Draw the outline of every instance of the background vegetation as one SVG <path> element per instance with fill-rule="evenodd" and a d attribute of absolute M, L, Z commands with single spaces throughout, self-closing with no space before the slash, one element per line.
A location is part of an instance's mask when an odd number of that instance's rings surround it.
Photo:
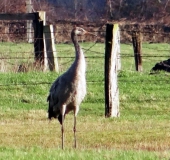
<path fill-rule="evenodd" d="M 133 0 L 92 0 L 94 1 L 88 0 L 31 0 L 33 5 L 32 6 L 32 10 L 33 12 L 42 10 L 47 12 L 47 21 L 53 24 L 59 20 L 67 20 L 67 21 L 71 20 L 78 21 L 95 22 L 99 22 L 116 21 L 128 23 L 131 22 L 141 22 L 145 24 L 148 23 L 163 24 L 161 25 L 169 24 L 170 4 L 170 0 L 137 0 L 139 1 Z M 21 13 L 26 12 L 26 6 L 25 4 L 26 0 L 4 0 L 0 2 L 0 13 Z"/>

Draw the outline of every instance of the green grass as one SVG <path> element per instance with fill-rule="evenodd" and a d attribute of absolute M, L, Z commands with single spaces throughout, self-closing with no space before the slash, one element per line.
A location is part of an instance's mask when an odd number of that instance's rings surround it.
<path fill-rule="evenodd" d="M 31 160 L 29 159 L 35 160 L 39 159 L 52 160 L 66 160 L 64 159 L 84 160 L 88 159 L 89 160 L 104 160 L 102 159 L 111 160 L 111 159 L 118 160 L 124 160 L 128 159 L 127 157 L 134 160 L 152 160 L 150 159 L 158 160 L 159 158 L 159 154 L 157 155 L 153 153 L 150 153 L 146 151 L 143 152 L 139 151 L 125 151 L 105 150 L 74 150 L 70 149 L 62 151 L 61 149 L 57 149 L 51 148 L 53 149 L 48 149 L 42 150 L 41 148 L 33 147 L 34 148 L 27 149 L 23 148 L 19 149 L 1 148 L 0 151 L 0 159 L 6 159 L 10 157 L 10 160 L 16 160 L 14 159 L 23 160 L 21 159 L 27 160 Z"/>
<path fill-rule="evenodd" d="M 170 86 L 169 85 L 169 74 L 162 72 L 152 75 L 148 74 L 156 62 L 166 59 L 166 57 L 143 57 L 143 67 L 144 71 L 141 73 L 135 72 L 132 46 L 123 44 L 121 45 L 122 57 L 122 69 L 119 73 L 118 78 L 120 97 L 120 118 L 104 118 L 105 109 L 104 90 L 104 44 L 98 44 L 94 45 L 91 43 L 83 43 L 82 46 L 87 50 L 85 54 L 87 63 L 87 94 L 85 99 L 81 105 L 80 111 L 78 115 L 77 130 L 78 148 L 73 150 L 73 135 L 72 131 L 73 123 L 73 114 L 67 115 L 65 123 L 66 133 L 65 144 L 66 147 L 64 151 L 61 150 L 61 133 L 60 124 L 55 120 L 49 123 L 47 119 L 47 109 L 48 105 L 46 99 L 51 83 L 71 65 L 74 55 L 74 50 L 71 44 L 60 44 L 56 45 L 58 52 L 59 59 L 60 73 L 50 72 L 46 73 L 35 71 L 24 73 L 13 73 L 13 71 L 6 73 L 0 73 L 0 159 L 10 159 L 14 160 L 23 159 L 39 159 L 43 160 L 48 159 L 86 159 L 99 160 L 97 159 L 142 160 L 169 159 L 170 155 L 170 118 L 169 95 Z M 168 44 L 146 44 L 143 44 L 143 55 L 156 55 L 158 56 L 168 55 Z M 31 50 L 30 44 L 18 44 L 14 47 L 8 43 L 4 43 L 1 47 L 3 51 L 12 50 L 12 56 L 16 51 L 23 54 L 23 46 L 27 47 Z M 28 59 L 28 63 L 33 60 Z M 87 49 L 93 46 L 90 50 Z"/>
<path fill-rule="evenodd" d="M 30 66 L 34 61 L 34 48 L 33 44 L 23 43 L 19 43 L 8 42 L 4 43 L 1 43 L 0 46 L 0 58 L 1 56 L 0 63 L 0 71 L 3 72 L 16 72 L 18 70 L 18 66 L 22 64 L 26 64 L 26 66 Z"/>

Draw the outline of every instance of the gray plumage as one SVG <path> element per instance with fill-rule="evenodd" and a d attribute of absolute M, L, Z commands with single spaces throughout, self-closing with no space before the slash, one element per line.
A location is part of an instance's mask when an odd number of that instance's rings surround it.
<path fill-rule="evenodd" d="M 58 118 L 59 121 L 62 126 L 62 149 L 64 146 L 63 141 L 64 125 L 64 121 L 65 115 L 72 111 L 74 112 L 74 126 L 73 131 L 74 129 L 75 146 L 76 148 L 76 138 L 75 134 L 76 130 L 76 117 L 79 110 L 80 105 L 86 94 L 86 80 L 85 75 L 86 69 L 85 58 L 82 50 L 79 44 L 78 43 L 77 36 L 87 34 L 92 34 L 79 27 L 75 27 L 72 31 L 71 33 L 71 37 L 75 48 L 75 59 L 73 63 L 69 69 L 62 75 L 57 78 L 52 85 L 50 89 L 50 92 L 48 97 L 47 100 L 49 103 L 48 113 L 48 117 L 49 119 L 54 118 Z"/>

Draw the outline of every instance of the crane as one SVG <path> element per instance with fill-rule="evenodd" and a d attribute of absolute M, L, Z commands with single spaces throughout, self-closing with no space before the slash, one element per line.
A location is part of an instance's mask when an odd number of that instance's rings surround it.
<path fill-rule="evenodd" d="M 76 148 L 77 144 L 76 139 L 76 117 L 78 113 L 79 109 L 79 107 L 86 94 L 86 76 L 85 78 L 86 66 L 85 59 L 83 51 L 80 46 L 78 42 L 77 36 L 88 34 L 94 35 L 94 34 L 87 31 L 82 28 L 78 27 L 74 27 L 74 28 L 71 33 L 71 38 L 75 48 L 75 59 L 73 63 L 69 69 L 55 80 L 50 89 L 49 94 L 47 98 L 48 103 L 49 101 L 48 113 L 48 117 L 51 121 L 52 118 L 57 118 L 61 125 L 62 139 L 62 150 L 64 147 L 64 121 L 66 114 L 67 114 L 71 111 L 75 112 L 74 113 L 74 125 L 73 129 L 74 135 L 74 147 Z"/>

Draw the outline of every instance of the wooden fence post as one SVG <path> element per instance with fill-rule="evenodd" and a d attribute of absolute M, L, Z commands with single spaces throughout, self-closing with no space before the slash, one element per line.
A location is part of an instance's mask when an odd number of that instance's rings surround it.
<path fill-rule="evenodd" d="M 43 22 L 38 20 L 34 20 L 34 46 L 35 62 L 37 67 L 41 67 L 43 65 L 44 61 L 44 51 L 43 36 Z"/>
<path fill-rule="evenodd" d="M 117 78 L 118 62 L 118 53 L 120 45 L 119 42 L 118 38 L 119 34 L 119 29 L 118 24 L 113 25 L 111 24 L 107 24 L 106 28 L 106 32 L 105 51 L 105 117 L 118 117 L 120 116 L 119 109 L 119 92 Z"/>
<path fill-rule="evenodd" d="M 54 31 L 53 25 L 46 25 L 48 26 L 44 26 L 44 71 L 45 71 L 49 69 L 50 71 L 54 71 L 58 72 L 59 71 L 57 58 L 57 54 L 55 46 L 54 37 L 54 33 L 53 29 Z"/>
<path fill-rule="evenodd" d="M 117 66 L 118 66 L 117 70 L 120 71 L 121 69 L 121 62 L 120 49 L 120 31 L 118 31 L 117 36 L 118 43 L 117 41 L 118 45 L 117 52 Z"/>
<path fill-rule="evenodd" d="M 38 12 L 34 12 L 36 13 L 23 13 L 9 14 L 11 13 L 5 14 L 0 14 L 0 20 L 29 20 L 33 21 L 34 35 L 34 47 L 35 61 L 35 65 L 38 67 L 42 67 L 40 66 L 44 65 L 44 52 L 43 35 L 43 21 L 41 20 Z"/>
<path fill-rule="evenodd" d="M 36 14 L 35 12 L 35 17 L 37 18 L 33 21 L 34 33 L 34 46 L 35 62 L 35 66 L 38 68 L 43 69 L 44 67 L 44 49 L 43 34 L 43 29 L 44 21 L 40 19 L 40 15 L 38 11 Z"/>
<path fill-rule="evenodd" d="M 33 41 L 33 39 L 32 34 L 33 33 L 32 29 L 33 31 L 32 26 L 32 21 L 31 20 L 27 20 L 26 28 L 27 32 L 27 39 L 28 43 L 32 43 Z M 32 11 L 32 0 L 26 0 L 26 11 L 27 13 L 31 13 Z"/>
<path fill-rule="evenodd" d="M 134 53 L 135 65 L 136 71 L 142 72 L 141 71 L 143 70 L 142 65 L 142 56 L 141 49 L 142 43 L 141 34 L 140 32 L 136 32 L 136 31 L 132 33 L 132 38 Z"/>
<path fill-rule="evenodd" d="M 43 21 L 43 24 L 45 27 L 46 23 L 46 12 L 44 11 L 38 11 L 40 20 Z"/>

